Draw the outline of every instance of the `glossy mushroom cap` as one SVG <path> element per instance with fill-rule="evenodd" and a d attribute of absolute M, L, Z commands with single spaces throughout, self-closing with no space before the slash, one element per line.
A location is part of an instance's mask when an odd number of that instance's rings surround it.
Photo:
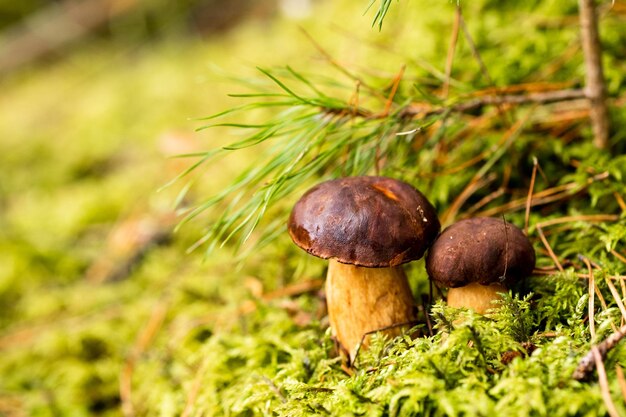
<path fill-rule="evenodd" d="M 531 274 L 535 264 L 535 254 L 531 243 L 521 230 L 514 225 L 499 218 L 487 218 L 483 217 L 462 220 L 446 228 L 437 239 L 430 249 L 426 261 L 426 268 L 429 276 L 437 283 L 442 286 L 453 288 L 464 286 L 474 282 L 486 285 L 496 282 L 505 284 L 520 280 Z"/>
<path fill-rule="evenodd" d="M 435 210 L 425 196 L 408 184 L 391 178 L 363 176 L 343 178 L 322 183 L 309 190 L 294 206 L 288 223 L 289 233 L 295 243 L 309 253 L 324 259 L 333 258 L 342 263 L 366 267 L 390 267 L 421 258 L 440 230 L 440 224 Z"/>

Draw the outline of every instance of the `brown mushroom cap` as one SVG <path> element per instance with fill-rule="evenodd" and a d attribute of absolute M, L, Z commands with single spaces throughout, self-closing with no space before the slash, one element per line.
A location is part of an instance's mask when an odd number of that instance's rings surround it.
<path fill-rule="evenodd" d="M 440 224 L 435 210 L 425 196 L 408 184 L 391 178 L 362 176 L 343 178 L 322 183 L 314 187 L 304 194 L 293 208 L 288 225 L 290 236 L 297 245 L 311 254 L 324 259 L 333 258 L 342 263 L 368 267 L 385 267 L 394 266 L 421 258 L 440 230 Z"/>
<path fill-rule="evenodd" d="M 477 282 L 483 285 L 488 285 L 495 282 L 510 283 L 530 275 L 535 265 L 535 254 L 531 243 L 521 230 L 514 225 L 499 218 L 487 218 L 483 217 L 462 220 L 446 228 L 440 235 L 430 249 L 426 261 L 426 267 L 428 274 L 434 281 L 443 286 L 453 288 L 464 286 L 473 282 Z"/>

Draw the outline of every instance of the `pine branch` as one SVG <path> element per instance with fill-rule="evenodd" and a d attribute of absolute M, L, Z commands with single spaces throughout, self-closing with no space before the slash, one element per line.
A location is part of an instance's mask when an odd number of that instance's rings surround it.
<path fill-rule="evenodd" d="M 373 88 L 362 92 L 364 101 L 376 108 L 366 108 L 351 99 L 347 101 L 327 95 L 315 85 L 312 79 L 288 67 L 285 71 L 260 70 L 281 91 L 239 95 L 256 101 L 210 116 L 205 120 L 213 120 L 244 111 L 267 108 L 285 108 L 274 119 L 262 124 L 216 123 L 205 126 L 231 126 L 252 130 L 251 134 L 201 158 L 191 170 L 215 157 L 231 151 L 271 141 L 273 145 L 260 158 L 264 161 L 253 164 L 220 193 L 199 204 L 187 212 L 179 227 L 209 209 L 220 206 L 220 213 L 202 238 L 189 249 L 208 243 L 208 252 L 238 236 L 238 249 L 245 242 L 268 211 L 310 178 L 319 176 L 328 177 L 364 174 L 375 168 L 378 175 L 380 158 L 393 147 L 398 157 L 408 152 L 409 140 L 397 141 L 398 135 L 403 135 L 408 122 L 415 130 L 423 129 L 453 113 L 473 112 L 484 106 L 543 104 L 584 99 L 584 91 L 580 89 L 547 89 L 533 90 L 525 86 L 511 86 L 481 91 L 443 103 L 432 94 L 416 103 L 408 97 L 397 94 L 402 72 L 395 79 L 388 97 Z M 259 245 L 267 243 L 282 230 L 283 223 L 275 222 L 265 227 Z M 388 157 L 385 164 L 395 166 Z M 177 179 L 188 175 L 188 170 Z"/>
<path fill-rule="evenodd" d="M 470 112 L 484 106 L 491 105 L 509 104 L 513 105 L 534 104 L 544 104 L 581 99 L 586 97 L 584 91 L 579 89 L 566 89 L 528 94 L 487 95 L 469 99 L 465 101 L 462 100 L 457 103 L 450 106 L 444 106 L 435 108 L 418 106 L 410 106 L 401 113 L 405 117 L 411 117 L 438 114 L 451 111 L 454 112 Z"/>
<path fill-rule="evenodd" d="M 579 12 L 581 31 L 582 44 L 584 53 L 586 76 L 586 84 L 585 93 L 590 102 L 590 116 L 594 133 L 594 144 L 601 149 L 608 147 L 609 131 L 609 116 L 607 102 L 607 97 L 602 60 L 602 48 L 599 36 L 598 25 L 598 19 L 594 0 L 579 0 Z"/>
<path fill-rule="evenodd" d="M 451 105 L 444 105 L 436 106 L 427 102 L 414 103 L 401 110 L 398 114 L 400 118 L 408 119 L 415 118 L 419 118 L 451 112 L 462 113 L 472 112 L 484 106 L 509 104 L 510 105 L 541 104 L 546 104 L 583 99 L 586 97 L 585 92 L 580 89 L 563 89 L 550 91 L 522 94 L 495 94 L 487 95 L 460 100 L 456 103 Z M 366 109 L 360 108 L 353 109 L 349 113 L 346 109 L 336 108 L 323 109 L 325 113 L 332 114 L 342 114 L 371 119 L 384 119 L 389 116 L 388 112 L 377 113 Z"/>
<path fill-rule="evenodd" d="M 602 46 L 600 41 L 598 25 L 598 17 L 595 0 L 579 0 L 579 19 L 584 56 L 586 77 L 585 96 L 590 102 L 590 117 L 594 134 L 594 145 L 602 150 L 608 146 L 610 126 L 606 87 L 602 59 Z M 372 25 L 378 25 L 380 30 L 392 0 L 381 0 Z M 498 101 L 493 103 L 483 103 L 467 104 L 471 107 L 465 110 L 462 104 L 459 109 L 452 109 L 456 111 L 467 111 L 485 104 L 498 104 L 503 103 Z M 377 1 L 371 0 L 368 9 Z M 511 104 L 521 104 L 514 100 Z M 444 93 L 448 86 L 444 85 Z M 454 33 L 452 39 L 457 39 Z M 546 103 L 540 99 L 539 103 Z"/>

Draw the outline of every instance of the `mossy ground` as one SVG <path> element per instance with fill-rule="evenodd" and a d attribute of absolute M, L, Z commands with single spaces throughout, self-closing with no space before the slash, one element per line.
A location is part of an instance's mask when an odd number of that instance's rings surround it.
<path fill-rule="evenodd" d="M 511 126 L 494 118 L 463 135 L 471 120 L 463 118 L 451 123 L 446 134 L 455 139 L 428 138 L 390 153 L 386 174 L 410 177 L 444 214 L 473 177 L 489 163 L 493 177 L 461 207 L 462 215 L 507 182 L 507 190 L 481 209 L 495 208 L 526 195 L 535 157 L 543 171 L 537 177 L 536 192 L 562 186 L 571 192 L 553 203 L 532 207 L 529 232 L 538 254 L 538 266 L 551 275 L 536 274 L 504 301 L 501 310 L 486 317 L 448 310 L 435 301 L 427 322 L 423 313 L 414 338 L 374 339 L 369 350 L 360 352 L 355 369 L 347 369 L 337 356 L 326 322 L 320 279 L 324 274 L 324 262 L 307 258 L 283 235 L 259 250 L 249 244 L 241 261 L 229 245 L 206 256 L 199 250 L 186 254 L 212 221 L 211 213 L 191 222 L 168 239 L 146 247 L 125 272 L 106 274 L 138 253 L 118 248 L 114 236 L 140 236 L 141 224 L 171 226 L 168 217 L 180 188 L 178 184 L 157 193 L 159 188 L 192 162 L 165 158 L 171 149 L 202 150 L 230 143 L 239 132 L 224 128 L 193 133 L 203 123 L 193 120 L 242 103 L 226 93 L 242 91 L 242 86 L 215 76 L 216 70 L 264 86 L 253 66 L 289 65 L 308 74 L 340 76 L 291 21 L 270 26 L 251 21 L 234 32 L 209 41 L 181 38 L 131 48 L 97 40 L 65 58 L 17 73 L 2 81 L 0 104 L 0 306 L 0 416 L 174 415 L 378 415 L 382 416 L 439 415 L 602 416 L 608 414 L 596 373 L 586 383 L 571 379 L 580 358 L 624 321 L 608 282 L 614 283 L 623 300 L 624 280 L 609 278 L 626 275 L 626 227 L 621 199 L 626 198 L 626 133 L 623 105 L 615 107 L 613 145 L 608 152 L 592 148 L 585 118 L 567 124 L 542 108 L 515 112 L 515 118 L 530 114 L 526 128 L 502 148 L 502 138 Z M 455 5 L 395 2 L 381 33 L 371 29 L 362 2 L 320 2 L 313 18 L 301 24 L 340 64 L 385 90 L 403 63 L 407 64 L 405 89 L 435 82 L 430 66 L 444 69 Z M 499 86 L 525 82 L 582 82 L 581 57 L 576 51 L 575 5 L 551 1 L 509 7 L 486 1 L 464 5 L 467 21 L 492 79 Z M 194 182 L 184 204 L 193 205 L 223 189 L 260 154 L 253 148 L 237 152 L 192 174 Z M 604 22 L 610 95 L 623 96 L 626 68 L 624 17 L 617 13 Z M 459 43 L 452 87 L 462 92 L 485 82 L 468 43 Z M 619 412 L 626 416 L 620 370 L 626 366 L 626 345 L 622 342 L 604 360 L 611 395 Z M 427 278 L 421 261 L 408 268 L 416 301 L 428 294 Z M 548 220 L 557 222 L 541 229 L 565 270 L 558 272 L 536 225 Z M 410 175 L 392 162 L 405 158 L 425 175 Z M 524 225 L 524 208 L 506 211 L 507 220 Z M 599 293 L 589 292 L 587 260 L 593 271 Z M 244 116 L 247 123 L 263 123 L 269 111 Z M 338 84 L 329 88 L 347 101 L 353 91 Z M 589 297 L 594 296 L 594 340 L 590 334 Z M 485 150 L 490 157 L 457 169 Z M 296 194 L 277 205 L 287 210 Z M 533 28 L 520 36 L 520 21 Z"/>

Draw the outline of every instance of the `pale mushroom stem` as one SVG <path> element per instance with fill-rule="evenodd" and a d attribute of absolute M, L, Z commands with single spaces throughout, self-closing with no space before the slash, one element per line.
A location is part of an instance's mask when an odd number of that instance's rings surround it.
<path fill-rule="evenodd" d="M 471 283 L 462 287 L 452 288 L 448 290 L 447 300 L 448 306 L 458 308 L 462 307 L 472 309 L 480 314 L 484 314 L 488 309 L 497 308 L 497 304 L 494 304 L 493 301 L 501 299 L 500 293 L 505 293 L 509 291 L 505 286 L 499 283 L 495 283 L 490 285 L 482 285 L 478 283 Z"/>
<path fill-rule="evenodd" d="M 326 291 L 329 319 L 333 334 L 342 347 L 349 353 L 351 364 L 354 360 L 359 344 L 363 340 L 366 346 L 367 340 L 363 335 L 373 331 L 384 329 L 383 333 L 389 337 L 394 337 L 402 333 L 408 326 L 389 327 L 413 321 L 415 317 L 414 299 L 402 266 L 383 268 L 369 268 L 340 263 L 332 259 L 329 264 L 326 285 Z"/>

